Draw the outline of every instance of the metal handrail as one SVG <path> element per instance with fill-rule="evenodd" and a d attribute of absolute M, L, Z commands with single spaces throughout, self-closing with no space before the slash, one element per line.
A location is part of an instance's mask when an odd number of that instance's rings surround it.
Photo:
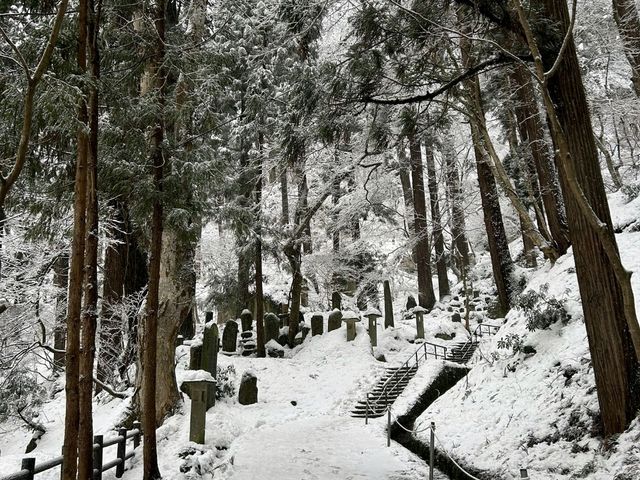
<path fill-rule="evenodd" d="M 447 352 L 448 348 L 445 346 L 429 342 L 423 342 L 417 350 L 402 364 L 395 371 L 384 383 L 381 388 L 379 397 L 385 396 L 385 402 L 388 406 L 388 391 L 397 385 L 406 378 L 413 366 L 418 367 L 420 363 L 420 358 L 427 359 L 429 355 L 439 358 L 438 349 L 442 349 L 444 353 L 440 355 L 440 358 L 447 359 Z M 393 383 L 391 383 L 403 368 L 405 368 L 404 374 Z M 433 352 L 427 351 L 427 344 L 434 347 Z M 420 349 L 424 350 L 424 353 L 420 354 Z"/>

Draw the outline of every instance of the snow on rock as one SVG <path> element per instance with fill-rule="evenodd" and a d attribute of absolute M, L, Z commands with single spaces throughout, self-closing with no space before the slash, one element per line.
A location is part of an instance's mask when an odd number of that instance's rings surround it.
<path fill-rule="evenodd" d="M 181 370 L 179 377 L 179 383 L 192 382 L 216 382 L 216 379 L 208 371 L 202 370 Z"/>

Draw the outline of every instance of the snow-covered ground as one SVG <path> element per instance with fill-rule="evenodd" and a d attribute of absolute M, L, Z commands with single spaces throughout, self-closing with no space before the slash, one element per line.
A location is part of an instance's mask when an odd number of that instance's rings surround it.
<path fill-rule="evenodd" d="M 553 266 L 546 264 L 532 276 L 527 288 L 537 290 L 544 284 L 549 284 L 549 295 L 564 300 L 572 319 L 565 325 L 557 323 L 547 330 L 527 331 L 524 314 L 516 309 L 511 311 L 498 335 L 482 343 L 466 382 L 460 382 L 434 403 L 416 422 L 416 428 L 435 420 L 442 448 L 456 459 L 505 479 L 520 478 L 519 468 L 527 468 L 532 479 L 640 479 L 640 424 L 638 420 L 606 450 L 598 427 L 598 405 L 592 368 L 580 303 L 572 252 L 568 253 Z M 634 272 L 640 272 L 640 232 L 618 234 L 617 238 L 625 266 Z M 509 335 L 519 335 L 525 346 L 533 348 L 528 354 L 498 347 L 498 341 Z M 639 201 L 618 210 L 624 218 L 615 218 L 616 224 L 626 225 L 629 218 L 639 218 L 629 214 L 629 210 L 638 209 Z M 636 308 L 640 308 L 640 275 L 635 274 L 632 281 L 636 299 Z M 427 432 L 420 438 L 428 442 Z"/>

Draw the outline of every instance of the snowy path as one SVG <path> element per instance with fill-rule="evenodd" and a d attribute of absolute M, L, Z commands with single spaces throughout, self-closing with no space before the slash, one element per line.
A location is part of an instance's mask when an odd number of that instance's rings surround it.
<path fill-rule="evenodd" d="M 256 478 L 256 472 L 260 472 L 260 477 L 284 480 L 334 480 L 424 479 L 426 474 L 425 464 L 398 445 L 387 448 L 383 437 L 374 433 L 377 429 L 376 425 L 366 426 L 361 420 L 328 415 L 294 421 L 272 427 L 263 427 L 237 441 L 232 470 L 227 478 L 235 480 L 251 480 Z"/>

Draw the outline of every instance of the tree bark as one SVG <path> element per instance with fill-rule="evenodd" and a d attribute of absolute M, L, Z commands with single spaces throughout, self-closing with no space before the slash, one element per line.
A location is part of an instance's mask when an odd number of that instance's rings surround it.
<path fill-rule="evenodd" d="M 633 88 L 636 96 L 640 97 L 640 19 L 635 0 L 613 0 L 613 15 L 624 46 L 624 51 L 632 70 L 632 75 L 631 79 Z"/>
<path fill-rule="evenodd" d="M 568 151 L 561 157 L 560 179 L 566 201 L 568 219 L 585 321 L 593 364 L 602 421 L 606 435 L 622 432 L 634 418 L 640 404 L 638 385 L 638 358 L 630 335 L 629 316 L 636 313 L 628 310 L 629 296 L 625 292 L 620 276 L 616 275 L 617 261 L 611 256 L 610 245 L 614 246 L 615 254 L 619 256 L 600 168 L 591 120 L 573 39 L 570 39 L 555 75 L 548 79 L 549 97 L 555 106 L 558 128 L 555 133 Z M 567 5 L 563 2 L 543 1 L 546 17 L 559 25 L 562 39 L 570 23 Z M 557 41 L 550 51 L 541 51 L 545 68 L 549 69 L 555 62 L 560 45 Z M 591 211 L 585 209 L 582 200 L 586 200 Z M 591 214 L 600 220 L 594 224 Z M 565 136 L 561 132 L 572 132 Z"/>
<path fill-rule="evenodd" d="M 563 198 L 558 184 L 557 175 L 552 160 L 552 156 L 544 136 L 544 128 L 540 115 L 532 82 L 523 66 L 517 65 L 512 75 L 516 87 L 517 101 L 515 112 L 522 141 L 528 144 L 533 160 L 539 182 L 542 199 L 550 233 L 559 253 L 563 255 L 570 245 L 567 223 Z"/>
<path fill-rule="evenodd" d="M 445 253 L 443 233 L 438 195 L 438 185 L 436 175 L 435 161 L 433 151 L 426 149 L 426 159 L 428 184 L 433 234 L 434 247 L 436 256 L 436 262 L 438 281 L 440 299 L 450 294 L 450 290 L 447 269 L 447 261 Z"/>
<path fill-rule="evenodd" d="M 413 190 L 414 217 L 416 241 L 416 261 L 418 281 L 418 289 L 419 305 L 430 310 L 435 303 L 435 296 L 433 288 L 430 260 L 430 253 L 429 236 L 427 228 L 426 206 L 421 147 L 420 141 L 415 136 L 415 126 L 413 131 L 408 137 L 410 153 L 412 184 Z"/>
<path fill-rule="evenodd" d="M 175 370 L 175 347 L 178 331 L 183 323 L 192 313 L 195 303 L 195 261 L 196 241 L 186 233 L 177 231 L 174 227 L 167 228 L 163 226 L 161 256 L 160 254 L 158 324 L 157 337 L 158 341 L 156 357 L 156 394 L 155 398 L 156 410 L 155 426 L 160 426 L 165 418 L 174 412 L 181 402 L 181 398 L 176 381 Z"/>
<path fill-rule="evenodd" d="M 466 234 L 465 216 L 458 167 L 456 164 L 455 154 L 452 147 L 447 143 L 452 140 L 448 137 L 445 141 L 447 142 L 443 148 L 442 154 L 446 167 L 446 179 L 449 196 L 451 203 L 451 230 L 454 244 L 459 256 L 460 262 L 459 267 L 461 271 L 468 269 L 470 265 L 471 261 L 468 242 Z"/>
<path fill-rule="evenodd" d="M 620 260 L 601 174 L 590 116 L 573 37 L 566 35 L 571 24 L 567 3 L 548 0 L 541 0 L 545 21 L 554 23 L 560 30 L 547 30 L 537 39 L 533 35 L 524 9 L 519 1 L 514 2 L 519 21 L 517 27 L 508 26 L 525 39 L 534 57 L 537 77 L 542 82 L 545 105 L 558 154 L 556 158 L 566 205 L 578 281 L 593 365 L 601 416 L 605 436 L 622 432 L 635 417 L 640 401 L 638 393 L 638 326 L 630 280 L 631 274 L 624 269 Z"/>
<path fill-rule="evenodd" d="M 255 189 L 255 215 L 256 219 L 255 266 L 255 300 L 256 306 L 255 310 L 256 322 L 256 333 L 257 357 L 266 357 L 264 329 L 264 301 L 263 284 L 262 261 L 262 208 L 263 162 L 262 158 L 264 141 L 263 134 L 259 132 L 258 137 L 259 153 L 256 166 L 257 174 Z"/>
<path fill-rule="evenodd" d="M 80 97 L 78 105 L 77 151 L 74 193 L 74 222 L 70 271 L 67 316 L 67 336 L 65 354 L 65 395 L 65 423 L 63 453 L 64 459 L 61 476 L 66 480 L 75 480 L 78 469 L 79 425 L 80 417 L 79 383 L 80 363 L 80 333 L 83 287 L 83 271 L 85 260 L 85 242 L 86 224 L 88 151 L 89 147 L 86 129 L 88 121 L 87 105 L 84 97 Z M 78 8 L 78 39 L 77 62 L 81 73 L 86 73 L 87 65 L 87 37 L 88 7 L 87 0 L 80 0 Z"/>
<path fill-rule="evenodd" d="M 142 389 L 140 393 L 142 400 L 142 424 L 144 433 L 143 460 L 143 480 L 155 480 L 161 478 L 157 458 L 157 449 L 156 434 L 157 420 L 156 397 L 158 360 L 157 356 L 158 344 L 158 327 L 160 276 L 163 229 L 163 203 L 162 198 L 164 175 L 164 157 L 163 146 L 165 125 L 164 116 L 166 75 L 163 65 L 165 58 L 165 38 L 166 4 L 165 0 L 156 0 L 153 5 L 153 47 L 142 81 L 141 94 L 148 94 L 152 90 L 156 97 L 158 114 L 152 129 L 150 148 L 150 159 L 152 164 L 153 182 L 155 193 L 153 204 L 149 269 L 149 280 L 145 314 L 144 332 L 140 339 L 141 353 Z"/>
<path fill-rule="evenodd" d="M 464 82 L 466 94 L 470 101 L 472 108 L 470 126 L 476 161 L 476 166 L 485 226 L 491 259 L 493 275 L 496 287 L 501 314 L 506 314 L 510 309 L 514 288 L 512 276 L 514 266 L 510 253 L 500 207 L 496 181 L 488 162 L 487 154 L 484 150 L 484 144 L 481 131 L 477 123 L 484 118 L 484 112 L 481 101 L 479 81 L 477 76 Z M 473 62 L 470 41 L 464 37 L 460 41 L 460 46 L 463 66 L 468 69 Z"/>
<path fill-rule="evenodd" d="M 93 379 L 97 320 L 98 282 L 97 274 L 98 252 L 98 198 L 97 194 L 98 152 L 98 82 L 100 74 L 100 60 L 98 48 L 99 22 L 99 9 L 93 0 L 88 0 L 87 33 L 86 39 L 87 43 L 88 59 L 91 81 L 89 86 L 88 105 L 88 120 L 89 134 L 87 154 L 86 232 L 84 266 L 84 306 L 81 318 L 81 342 L 79 372 L 79 421 L 78 454 L 78 478 L 91 478 L 93 474 L 93 418 L 92 413 Z"/>
<path fill-rule="evenodd" d="M 289 209 L 288 186 L 287 167 L 288 166 L 284 165 L 280 174 L 281 203 L 282 214 L 281 221 L 282 225 L 289 225 Z"/>

